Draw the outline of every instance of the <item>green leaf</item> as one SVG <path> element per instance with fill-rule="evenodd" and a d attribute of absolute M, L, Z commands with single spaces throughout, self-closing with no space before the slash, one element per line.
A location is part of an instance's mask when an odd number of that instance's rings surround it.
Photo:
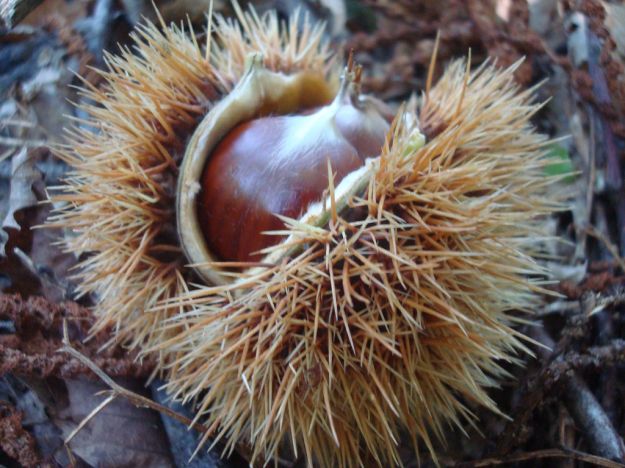
<path fill-rule="evenodd" d="M 563 178 L 565 182 L 570 183 L 574 182 L 577 176 L 567 149 L 559 145 L 555 144 L 550 147 L 548 154 L 548 158 L 554 162 L 545 166 L 544 171 L 547 176 L 568 176 Z"/>

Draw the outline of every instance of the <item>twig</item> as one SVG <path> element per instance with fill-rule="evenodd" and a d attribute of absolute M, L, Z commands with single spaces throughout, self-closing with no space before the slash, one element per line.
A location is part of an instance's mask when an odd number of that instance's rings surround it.
<path fill-rule="evenodd" d="M 590 463 L 596 466 L 600 466 L 610 468 L 623 468 L 625 465 L 602 457 L 566 448 L 567 449 L 547 449 L 510 455 L 506 457 L 495 457 L 474 461 L 457 463 L 450 466 L 457 468 L 474 468 L 499 465 L 546 458 L 566 458 Z"/>
<path fill-rule="evenodd" d="M 116 398 L 116 396 L 114 393 L 110 395 L 92 410 L 71 432 L 64 441 L 67 446 L 70 442 L 81 429 L 94 417 Z"/>
<path fill-rule="evenodd" d="M 499 458 L 507 454 L 518 440 L 525 423 L 557 383 L 564 396 L 567 408 L 581 431 L 591 450 L 603 457 L 622 461 L 625 455 L 622 440 L 612 425 L 609 419 L 586 385 L 575 373 L 576 369 L 614 362 L 622 360 L 625 353 L 625 340 L 613 340 L 611 345 L 589 348 L 586 354 L 573 353 L 561 354 L 562 340 L 557 346 L 544 329 L 539 327 L 531 327 L 530 332 L 532 338 L 546 346 L 537 348 L 537 353 L 545 363 L 540 371 L 525 383 L 522 398 L 517 406 L 518 410 L 513 420 L 507 424 L 497 444 Z M 549 349 L 556 350 L 552 354 Z"/>
<path fill-rule="evenodd" d="M 573 377 L 566 380 L 563 393 L 565 405 L 594 452 L 603 457 L 621 461 L 625 460 L 625 450 L 622 439 L 614 429 L 609 418 L 600 404 L 592 393 L 581 379 Z"/>
<path fill-rule="evenodd" d="M 112 392 L 109 398 L 113 397 L 122 396 L 138 407 L 146 407 L 162 413 L 204 434 L 208 432 L 209 428 L 199 423 L 194 422 L 190 419 L 174 411 L 167 407 L 157 403 L 150 399 L 126 389 L 118 384 L 98 367 L 95 363 L 72 347 L 69 341 L 66 321 L 63 322 L 63 342 L 64 346 L 57 351 L 68 353 L 86 366 L 98 377 L 111 388 Z M 86 418 L 92 418 L 91 414 Z"/>
<path fill-rule="evenodd" d="M 592 225 L 588 225 L 585 230 L 588 234 L 602 242 L 608 250 L 618 264 L 622 271 L 625 273 L 625 260 L 621 257 L 617 247 L 601 232 Z"/>
<path fill-rule="evenodd" d="M 565 405 L 574 420 L 588 443 L 592 451 L 602 457 L 621 461 L 625 460 L 625 449 L 622 439 L 614 428 L 605 412 L 583 380 L 573 372 L 565 372 L 555 368 L 567 358 L 562 355 L 558 356 L 558 349 L 562 349 L 560 345 L 556 347 L 551 338 L 546 331 L 541 330 L 539 341 L 552 349 L 557 348 L 554 358 L 541 375 L 559 376 Z M 621 350 L 625 344 L 622 340 L 617 340 L 614 349 Z M 549 379 L 544 380 L 546 387 Z"/>

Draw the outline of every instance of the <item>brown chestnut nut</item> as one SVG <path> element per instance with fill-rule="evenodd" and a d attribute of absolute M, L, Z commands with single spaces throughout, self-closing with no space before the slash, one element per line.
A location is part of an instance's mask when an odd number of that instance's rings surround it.
<path fill-rule="evenodd" d="M 284 223 L 275 214 L 296 218 L 300 217 L 310 204 L 320 200 L 323 192 L 328 186 L 328 160 L 337 184 L 348 174 L 362 165 L 365 159 L 379 155 L 388 127 L 386 122 L 377 112 L 368 112 L 354 103 L 344 79 L 344 84 L 333 102 L 305 115 L 295 115 L 262 117 L 240 124 L 228 133 L 212 153 L 203 171 L 198 207 L 198 216 L 210 250 L 223 260 L 252 261 L 261 259 L 260 250 L 277 242 L 278 237 L 262 233 L 284 229 Z"/>

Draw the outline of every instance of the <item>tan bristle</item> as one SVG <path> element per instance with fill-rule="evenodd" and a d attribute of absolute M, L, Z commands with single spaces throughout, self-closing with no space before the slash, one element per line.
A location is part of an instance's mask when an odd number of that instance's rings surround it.
<path fill-rule="evenodd" d="M 91 119 L 70 132 L 69 145 L 60 155 L 74 167 L 66 183 L 56 191 L 52 201 L 63 204 L 49 224 L 70 229 L 73 235 L 64 240 L 68 251 L 87 255 L 77 273 L 82 293 L 96 295 L 97 330 L 113 325 L 114 339 L 160 358 L 158 370 L 165 373 L 172 396 L 197 405 L 197 415 L 231 451 L 239 440 L 251 443 L 254 461 L 302 454 L 309 465 L 350 467 L 363 465 L 400 463 L 399 442 L 407 433 L 417 453 L 425 447 L 436 460 L 434 440 L 443 438 L 448 424 L 475 424 L 476 418 L 463 401 L 498 412 L 486 390 L 508 375 L 501 363 L 518 361 L 517 353 L 528 351 L 512 326 L 521 320 L 510 312 L 532 311 L 544 293 L 545 271 L 534 259 L 542 253 L 541 218 L 560 207 L 546 195 L 552 180 L 544 175 L 546 138 L 534 132 L 529 120 L 540 106 L 532 102 L 532 91 L 519 91 L 513 81 L 514 66 L 503 71 L 487 64 L 471 74 L 467 61 L 452 63 L 437 84 L 428 87 L 422 107 L 402 106 L 364 194 L 352 201 L 348 216 L 336 209 L 334 184 L 329 185 L 331 220 L 325 229 L 284 218 L 291 244 L 269 248 L 294 252 L 278 264 L 256 264 L 253 270 L 240 269 L 237 262 L 226 263 L 235 282 L 225 286 L 191 285 L 193 278 L 179 248 L 173 221 L 176 176 L 185 141 L 202 115 L 240 80 L 249 53 L 262 51 L 266 67 L 276 71 L 321 70 L 332 80 L 338 78 L 331 54 L 321 40 L 322 30 L 294 17 L 281 32 L 276 14 L 243 13 L 237 8 L 239 23 L 216 16 L 210 50 L 203 50 L 189 33 L 175 27 L 142 26 L 135 35 L 136 55 L 127 50 L 118 57 L 108 56 L 104 88 L 85 87 L 85 95 L 96 103 L 83 107 Z M 420 133 L 409 122 L 419 122 L 429 141 L 423 146 L 414 144 Z"/>

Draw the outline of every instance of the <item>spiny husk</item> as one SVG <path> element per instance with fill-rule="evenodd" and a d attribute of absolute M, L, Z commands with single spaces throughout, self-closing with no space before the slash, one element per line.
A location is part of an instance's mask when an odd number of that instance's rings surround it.
<path fill-rule="evenodd" d="M 336 78 L 331 55 L 322 40 L 322 28 L 304 23 L 302 29 L 297 15 L 282 29 L 276 14 L 257 15 L 253 10 L 246 14 L 238 10 L 239 23 L 216 16 L 213 40 L 209 23 L 208 43 L 199 45 L 192 31 L 188 32 L 182 27 L 146 24 L 133 33 L 134 49 L 124 49 L 119 56 L 105 55 L 108 71 L 100 72 L 105 84 L 98 88 L 84 83 L 83 95 L 94 103 L 81 106 L 90 118 L 69 131 L 68 143 L 58 154 L 74 168 L 63 186 L 53 189 L 52 201 L 61 206 L 47 224 L 68 229 L 72 234 L 63 241 L 66 251 L 89 255 L 80 262 L 76 276 L 80 283 L 80 293 L 95 293 L 97 321 L 95 331 L 111 326 L 116 329 L 115 339 L 135 348 L 165 340 L 159 323 L 178 310 L 168 309 L 147 313 L 155 304 L 186 291 L 190 270 L 186 268 L 175 231 L 174 200 L 178 166 L 184 151 L 185 142 L 202 116 L 226 93 L 230 91 L 244 71 L 246 57 L 251 53 L 262 52 L 267 69 L 287 73 L 308 70 L 325 73 L 331 81 Z M 167 358 L 162 351 L 160 361 Z"/>
<path fill-rule="evenodd" d="M 115 325 L 116 339 L 160 356 L 160 367 L 170 374 L 169 390 L 178 397 L 198 403 L 198 418 L 209 423 L 230 449 L 240 438 L 254 444 L 254 457 L 268 459 L 291 449 L 327 466 L 399 462 L 397 443 L 403 430 L 412 438 L 416 451 L 422 443 L 434 453 L 432 435 L 441 439 L 446 423 L 462 424 L 476 419 L 463 401 L 497 410 L 485 391 L 507 375 L 496 360 L 515 361 L 516 352 L 524 349 L 520 337 L 511 327 L 518 319 L 509 312 L 531 310 L 537 302 L 544 272 L 531 257 L 539 254 L 539 218 L 557 208 L 544 197 L 550 180 L 543 175 L 545 139 L 534 133 L 528 121 L 537 108 L 529 92 L 519 93 L 512 83 L 512 70 L 482 69 L 468 79 L 461 63 L 454 64 L 426 97 L 418 116 L 431 141 L 415 151 L 414 132 L 400 117 L 365 192 L 342 217 L 336 214 L 327 227 L 312 227 L 287 219 L 286 232 L 300 248 L 279 264 L 234 274 L 236 282 L 226 287 L 192 286 L 172 228 L 176 173 L 185 140 L 203 114 L 238 82 L 250 52 L 262 52 L 267 68 L 283 71 L 322 70 L 332 77 L 332 60 L 320 39 L 321 29 L 307 27 L 297 33 L 298 18 L 292 19 L 284 33 L 279 30 L 277 17 L 238 13 L 241 24 L 219 19 L 215 27 L 217 43 L 200 45 L 181 28 L 144 26 L 135 34 L 136 56 L 126 49 L 119 57 L 107 56 L 109 72 L 101 72 L 106 85 L 84 91 L 95 103 L 84 108 L 90 118 L 70 132 L 70 141 L 62 155 L 75 169 L 52 200 L 65 204 L 50 222 L 75 234 L 64 241 L 67 250 L 86 256 L 77 274 L 83 293 L 95 293 L 99 328 Z"/>
<path fill-rule="evenodd" d="M 423 128 L 437 128 L 428 144 L 415 150 L 416 130 L 407 123 L 418 119 L 409 113 L 398 118 L 365 192 L 342 216 L 336 213 L 327 228 L 312 227 L 287 219 L 286 233 L 291 235 L 292 245 L 277 245 L 273 250 L 300 248 L 281 263 L 234 274 L 236 281 L 228 286 L 194 288 L 167 303 L 186 311 L 159 324 L 162 335 L 185 328 L 153 349 L 171 351 L 178 357 L 169 366 L 169 390 L 177 397 L 198 404 L 197 419 L 207 422 L 231 450 L 239 439 L 250 441 L 256 457 L 269 459 L 294 452 L 328 467 L 399 463 L 398 441 L 407 432 L 417 453 L 425 445 L 435 458 L 433 436 L 442 441 L 446 424 L 473 424 L 476 418 L 466 403 L 498 411 L 486 390 L 508 375 L 500 364 L 516 360 L 518 351 L 527 351 L 513 325 L 524 319 L 510 313 L 535 309 L 545 280 L 545 271 L 536 262 L 543 236 L 539 219 L 559 207 L 546 196 L 551 180 L 544 175 L 546 138 L 534 132 L 529 120 L 539 107 L 532 102 L 531 91 L 520 92 L 513 83 L 513 68 L 502 71 L 487 65 L 470 76 L 463 62 L 452 63 L 437 85 L 425 96 L 419 114 Z"/>

